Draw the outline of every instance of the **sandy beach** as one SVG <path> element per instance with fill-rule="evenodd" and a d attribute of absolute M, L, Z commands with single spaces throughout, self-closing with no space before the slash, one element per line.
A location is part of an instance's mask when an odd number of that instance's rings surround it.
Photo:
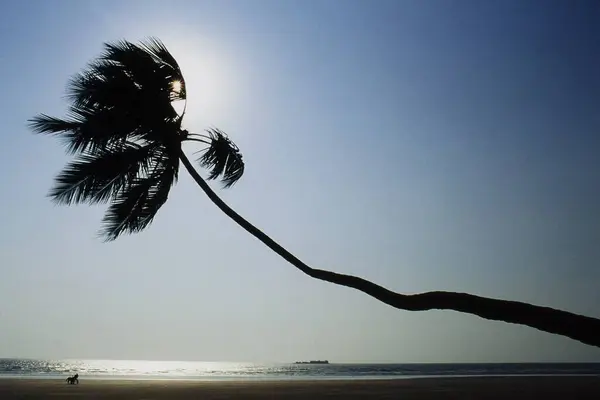
<path fill-rule="evenodd" d="M 225 382 L 148 380 L 87 380 L 83 377 L 80 385 L 68 385 L 61 380 L 35 379 L 0 379 L 0 399 L 45 399 L 49 398 L 92 399 L 309 399 L 403 399 L 407 400 L 444 399 L 594 399 L 600 399 L 600 377 L 501 377 L 479 378 L 432 378 L 397 380 L 361 381 L 273 381 L 266 382 L 230 381 Z"/>

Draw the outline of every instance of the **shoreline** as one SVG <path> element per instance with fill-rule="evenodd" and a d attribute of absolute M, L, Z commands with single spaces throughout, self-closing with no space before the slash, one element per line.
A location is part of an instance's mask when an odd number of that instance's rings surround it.
<path fill-rule="evenodd" d="M 84 375 L 80 378 L 91 381 L 174 381 L 207 382 L 320 382 L 338 381 L 342 382 L 363 381 L 367 382 L 372 381 L 440 379 L 468 379 L 475 378 L 479 379 L 494 378 L 592 378 L 600 378 L 600 374 L 591 373 L 587 374 L 574 374 L 567 373 L 563 374 L 476 374 L 454 375 L 393 375 L 385 376 L 381 375 L 367 376 L 279 376 L 256 377 L 252 376 L 184 376 L 146 375 Z M 49 375 L 22 375 L 0 374 L 0 380 L 60 380 L 73 374 Z"/>
<path fill-rule="evenodd" d="M 558 377 L 554 376 L 534 377 L 484 377 L 456 378 L 452 377 L 408 379 L 363 380 L 358 379 L 350 380 L 218 380 L 206 381 L 161 379 L 157 380 L 105 379 L 88 379 L 82 377 L 79 385 L 69 385 L 60 377 L 53 379 L 10 378 L 0 379 L 0 398 L 8 400 L 25 398 L 36 399 L 70 397 L 68 398 L 145 399 L 192 399 L 201 398 L 205 400 L 218 399 L 258 399 L 265 398 L 298 399 L 385 399 L 400 398 L 409 400 L 460 398 L 495 399 L 595 399 L 600 398 L 600 376 L 576 377 Z"/>

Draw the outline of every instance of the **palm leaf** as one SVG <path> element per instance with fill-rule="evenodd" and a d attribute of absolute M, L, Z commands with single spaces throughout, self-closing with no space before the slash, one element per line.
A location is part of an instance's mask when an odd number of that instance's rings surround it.
<path fill-rule="evenodd" d="M 49 195 L 56 203 L 68 205 L 86 202 L 92 204 L 106 202 L 115 197 L 119 192 L 127 190 L 128 186 L 138 176 L 147 174 L 149 165 L 152 161 L 154 148 L 150 145 L 142 147 L 134 143 L 128 143 L 122 147 L 108 148 L 92 153 L 81 154 L 76 160 L 68 164 L 56 178 L 55 185 L 51 190 Z"/>
<path fill-rule="evenodd" d="M 128 141 L 134 142 L 143 136 L 144 127 L 134 120 L 124 115 L 119 115 L 118 110 L 105 109 L 99 110 L 85 106 L 71 107 L 66 119 L 60 119 L 42 114 L 33 118 L 29 122 L 30 127 L 35 133 L 51 134 L 62 139 L 68 153 L 72 154 L 84 152 L 91 152 Z"/>
<path fill-rule="evenodd" d="M 151 54 L 135 44 L 125 41 L 121 41 L 113 43 L 106 43 L 103 54 L 91 64 L 97 68 L 104 66 L 117 66 L 128 73 L 130 77 L 140 85 L 146 86 L 146 88 L 153 87 L 153 89 L 168 89 L 163 83 L 164 77 L 159 72 L 159 66 L 152 54 Z"/>
<path fill-rule="evenodd" d="M 108 241 L 114 240 L 120 235 L 125 232 L 135 233 L 140 231 L 146 226 L 139 222 L 143 219 L 142 214 L 151 189 L 157 183 L 155 179 L 148 177 L 147 178 L 137 179 L 133 183 L 128 191 L 124 193 L 113 202 L 111 204 L 106 212 L 102 222 L 104 227 L 100 234 Z"/>
<path fill-rule="evenodd" d="M 32 130 L 37 133 L 47 133 L 54 134 L 62 132 L 70 131 L 78 128 L 78 121 L 68 121 L 46 115 L 47 114 L 41 114 L 29 120 L 29 125 Z"/>
<path fill-rule="evenodd" d="M 185 99 L 180 94 L 176 93 L 172 90 L 172 82 L 177 81 L 183 82 L 183 77 L 179 67 L 173 56 L 169 53 L 165 46 L 157 39 L 150 38 L 139 46 L 125 41 L 105 45 L 105 52 L 96 63 L 96 66 L 109 65 L 118 65 L 128 72 L 138 85 L 145 89 L 151 88 L 152 91 L 156 93 L 161 92 L 164 96 L 171 101 L 178 99 Z"/>
<path fill-rule="evenodd" d="M 203 154 L 198 161 L 202 166 L 210 170 L 208 180 L 214 180 L 221 176 L 224 188 L 230 187 L 238 181 L 243 175 L 245 166 L 242 155 L 239 151 L 238 147 L 229 139 L 225 133 L 217 129 L 210 129 L 206 131 L 209 133 L 210 143 L 206 149 L 202 150 Z"/>
<path fill-rule="evenodd" d="M 177 173 L 179 166 L 179 160 L 164 154 L 155 159 L 155 164 L 148 176 L 135 179 L 127 191 L 121 193 L 109 207 L 103 219 L 103 228 L 100 233 L 108 242 L 114 240 L 123 233 L 138 233 L 150 225 L 159 210 L 167 200 L 170 189 L 177 179 Z"/>
<path fill-rule="evenodd" d="M 137 96 L 140 89 L 132 78 L 130 73 L 121 66 L 113 64 L 96 62 L 90 65 L 88 69 L 75 75 L 69 82 L 67 86 L 67 98 L 72 101 L 75 106 L 88 106 L 100 108 L 122 105 L 126 102 Z M 119 92 L 119 96 L 114 95 Z"/>
<path fill-rule="evenodd" d="M 161 41 L 155 38 L 149 38 L 139 46 L 150 54 L 152 54 L 155 59 L 159 64 L 165 75 L 165 79 L 172 85 L 173 82 L 179 82 L 180 86 L 179 92 L 171 91 L 171 101 L 182 100 L 186 100 L 186 92 L 185 81 L 179 66 L 176 60 Z"/>

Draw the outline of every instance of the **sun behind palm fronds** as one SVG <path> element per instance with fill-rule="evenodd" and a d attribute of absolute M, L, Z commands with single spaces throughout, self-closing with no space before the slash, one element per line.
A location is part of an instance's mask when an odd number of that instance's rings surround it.
<path fill-rule="evenodd" d="M 184 111 L 180 116 L 173 107 L 172 102 L 186 99 L 185 81 L 176 60 L 159 40 L 152 38 L 139 44 L 122 41 L 105 45 L 104 52 L 68 82 L 67 97 L 71 103 L 66 118 L 62 119 L 41 114 L 28 121 L 33 132 L 53 135 L 62 140 L 68 153 L 74 155 L 74 160 L 69 163 L 57 177 L 49 195 L 57 204 L 98 203 L 109 203 L 103 222 L 102 236 L 107 240 L 113 240 L 123 233 L 133 233 L 141 231 L 151 223 L 160 208 L 167 200 L 170 188 L 177 180 L 183 142 L 188 141 L 200 142 L 207 145 L 198 163 L 209 170 L 208 180 L 220 178 L 228 188 L 243 176 L 244 162 L 238 148 L 222 131 L 215 129 L 207 130 L 208 135 L 193 134 L 181 128 Z"/>

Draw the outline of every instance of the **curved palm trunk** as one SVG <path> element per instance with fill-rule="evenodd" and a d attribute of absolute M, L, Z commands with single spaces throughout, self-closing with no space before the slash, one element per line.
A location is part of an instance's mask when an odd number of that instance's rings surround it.
<path fill-rule="evenodd" d="M 487 298 L 469 294 L 439 291 L 408 295 L 396 293 L 362 278 L 311 268 L 233 210 L 217 195 L 197 172 L 182 150 L 180 156 L 181 161 L 197 183 L 215 205 L 229 217 L 275 252 L 304 273 L 314 278 L 359 290 L 395 308 L 412 311 L 420 311 L 436 309 L 451 310 L 477 315 L 483 318 L 530 326 L 539 330 L 568 337 L 590 345 L 600 347 L 600 319 L 593 318 L 547 307 L 536 306 L 527 303 Z"/>

